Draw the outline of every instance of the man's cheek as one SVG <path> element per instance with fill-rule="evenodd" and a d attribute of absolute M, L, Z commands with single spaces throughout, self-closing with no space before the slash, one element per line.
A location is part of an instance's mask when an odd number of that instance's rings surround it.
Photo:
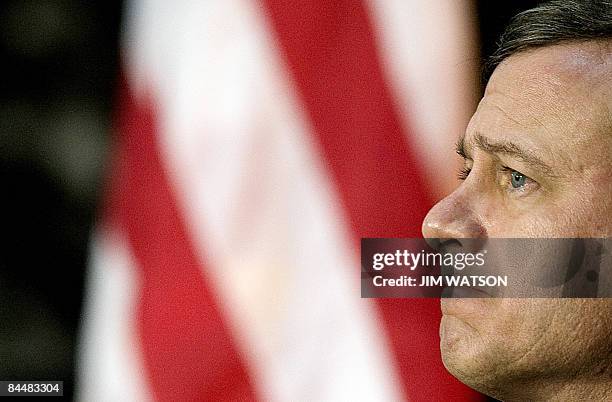
<path fill-rule="evenodd" d="M 610 219 L 611 207 L 606 205 L 610 203 L 607 197 L 600 192 L 596 188 L 586 185 L 579 191 L 575 191 L 566 198 L 557 202 L 550 208 L 546 217 L 546 223 L 550 226 L 550 230 L 542 233 L 551 233 L 550 237 L 596 237 L 605 236 L 610 234 L 606 227 L 610 227 Z"/>
<path fill-rule="evenodd" d="M 533 214 L 527 214 L 520 216 L 503 215 L 503 211 L 501 211 L 501 215 L 491 220 L 491 225 L 489 231 L 489 237 L 494 238 L 519 238 L 542 237 L 554 237 L 559 231 L 559 227 L 563 224 L 553 219 L 549 219 Z"/>
<path fill-rule="evenodd" d="M 595 214 L 589 204 L 583 201 L 575 200 L 549 200 L 543 199 L 537 203 L 526 206 L 501 207 L 496 210 L 494 216 L 489 217 L 489 236 L 493 238 L 546 238 L 569 237 L 589 237 L 587 229 L 589 230 L 593 228 Z M 572 204 L 579 203 L 585 207 L 577 208 Z"/>

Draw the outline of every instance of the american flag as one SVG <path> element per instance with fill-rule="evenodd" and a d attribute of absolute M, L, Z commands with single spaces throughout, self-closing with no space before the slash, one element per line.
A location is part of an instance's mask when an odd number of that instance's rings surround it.
<path fill-rule="evenodd" d="M 444 368 L 439 354 L 439 300 L 430 299 L 360 299 L 359 238 L 364 237 L 420 237 L 421 222 L 432 203 L 453 186 L 452 144 L 467 123 L 475 95 L 475 53 L 471 4 L 468 0 L 208 0 L 140 0 L 127 3 L 122 44 L 123 83 L 119 98 L 115 150 L 103 211 L 94 236 L 79 360 L 78 399 L 86 401 L 251 401 L 455 401 L 482 400 L 480 396 L 455 380 Z"/>

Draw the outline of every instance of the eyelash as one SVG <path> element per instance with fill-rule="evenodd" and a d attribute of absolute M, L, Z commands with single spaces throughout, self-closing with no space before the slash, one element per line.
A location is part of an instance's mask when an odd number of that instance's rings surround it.
<path fill-rule="evenodd" d="M 469 175 L 471 171 L 471 169 L 467 167 L 464 167 L 459 170 L 457 175 L 459 180 L 463 181 L 466 180 Z M 501 171 L 510 173 L 512 172 L 516 172 L 522 174 L 522 173 L 516 170 L 506 166 L 501 166 Z M 529 179 L 529 177 L 524 175 L 525 177 Z"/>
<path fill-rule="evenodd" d="M 466 167 L 462 167 L 458 172 L 458 179 L 462 181 L 466 180 L 469 175 L 471 171 L 471 169 Z"/>

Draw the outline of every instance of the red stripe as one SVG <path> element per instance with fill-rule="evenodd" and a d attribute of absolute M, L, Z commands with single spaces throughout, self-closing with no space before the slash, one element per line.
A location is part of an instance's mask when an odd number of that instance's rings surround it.
<path fill-rule="evenodd" d="M 308 0 L 263 0 L 265 8 L 312 125 L 317 142 L 334 180 L 357 242 L 362 237 L 420 237 L 421 222 L 432 203 L 423 184 L 421 168 L 406 141 L 397 111 L 382 73 L 370 23 L 362 2 L 357 0 L 316 1 Z M 440 317 L 439 302 L 435 300 L 380 300 L 379 307 L 396 357 L 406 396 L 412 401 L 455 400 L 479 400 L 478 395 L 449 375 L 440 361 L 438 328 Z"/>
<path fill-rule="evenodd" d="M 254 390 L 240 356 L 233 343 L 217 306 L 215 296 L 203 277 L 203 264 L 194 253 L 194 247 L 188 234 L 160 155 L 153 102 L 149 99 L 141 103 L 133 100 L 126 89 L 121 99 L 120 134 L 120 154 L 108 212 L 127 233 L 129 244 L 137 262 L 142 287 L 138 312 L 138 327 L 145 367 L 154 397 L 160 401 L 199 401 L 203 400 L 244 401 L 255 400 Z"/>

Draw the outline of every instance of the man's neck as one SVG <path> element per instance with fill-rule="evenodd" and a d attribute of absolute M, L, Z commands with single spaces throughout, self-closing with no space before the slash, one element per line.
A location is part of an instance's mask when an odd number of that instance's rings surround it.
<path fill-rule="evenodd" d="M 546 382 L 532 386 L 514 390 L 506 395 L 500 395 L 501 400 L 508 402 L 517 401 L 523 401 L 527 400 L 540 402 L 557 401 L 612 401 L 612 377 L 594 379 L 576 380 L 571 382 L 555 383 Z"/>

